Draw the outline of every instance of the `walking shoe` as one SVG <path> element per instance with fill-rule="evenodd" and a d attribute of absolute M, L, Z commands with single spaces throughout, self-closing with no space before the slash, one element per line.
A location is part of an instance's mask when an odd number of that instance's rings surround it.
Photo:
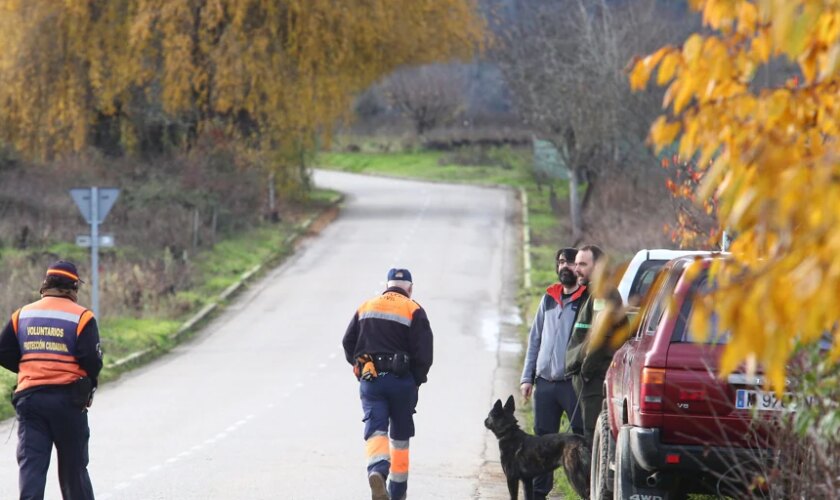
<path fill-rule="evenodd" d="M 371 500 L 390 500 L 386 489 L 385 479 L 381 473 L 377 472 L 371 472 L 368 477 L 371 491 Z"/>

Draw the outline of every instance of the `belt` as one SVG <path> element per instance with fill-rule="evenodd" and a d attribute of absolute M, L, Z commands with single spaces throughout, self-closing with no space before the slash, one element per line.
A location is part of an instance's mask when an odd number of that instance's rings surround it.
<path fill-rule="evenodd" d="M 551 380 L 552 379 L 547 379 L 543 377 L 539 376 L 537 378 L 542 380 L 546 382 L 555 383 L 570 381 L 572 378 L 571 374 L 568 376 L 564 376 L 563 378 Z"/>
<path fill-rule="evenodd" d="M 372 354 L 371 356 L 378 373 L 385 373 L 391 371 L 393 367 L 394 354 L 381 353 L 377 354 Z"/>

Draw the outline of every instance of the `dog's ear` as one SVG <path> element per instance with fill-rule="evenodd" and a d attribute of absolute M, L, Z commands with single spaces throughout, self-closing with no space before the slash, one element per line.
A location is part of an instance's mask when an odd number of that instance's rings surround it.
<path fill-rule="evenodd" d="M 504 409 L 506 412 L 513 413 L 515 410 L 515 403 L 513 395 L 510 395 L 505 404 L 504 405 Z"/>
<path fill-rule="evenodd" d="M 502 403 L 500 399 L 499 400 L 498 398 L 493 407 L 493 411 L 496 412 L 500 413 L 504 411 L 503 410 Z"/>

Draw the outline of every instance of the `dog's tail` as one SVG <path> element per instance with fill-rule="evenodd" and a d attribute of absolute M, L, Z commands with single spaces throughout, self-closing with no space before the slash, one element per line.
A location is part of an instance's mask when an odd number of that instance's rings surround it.
<path fill-rule="evenodd" d="M 563 456 L 563 466 L 568 480 L 578 494 L 585 499 L 589 498 L 590 492 L 590 487 L 589 483 L 591 463 L 591 451 L 586 441 L 583 437 L 576 435 L 567 435 Z"/>

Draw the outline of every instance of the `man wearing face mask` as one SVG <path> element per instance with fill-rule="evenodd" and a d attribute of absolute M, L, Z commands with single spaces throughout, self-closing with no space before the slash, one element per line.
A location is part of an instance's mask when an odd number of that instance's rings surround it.
<path fill-rule="evenodd" d="M 574 269 L 577 248 L 562 248 L 556 252 L 555 266 L 559 281 L 548 287 L 537 310 L 529 335 L 528 347 L 521 379 L 521 392 L 526 401 L 534 394 L 534 432 L 539 435 L 559 432 L 562 415 L 567 414 L 573 433 L 582 434 L 581 412 L 577 408 L 577 400 L 570 376 L 566 376 L 566 350 L 578 309 L 588 296 L 585 286 L 579 284 Z M 549 472 L 533 479 L 535 499 L 545 499 L 553 486 L 553 474 Z"/>

